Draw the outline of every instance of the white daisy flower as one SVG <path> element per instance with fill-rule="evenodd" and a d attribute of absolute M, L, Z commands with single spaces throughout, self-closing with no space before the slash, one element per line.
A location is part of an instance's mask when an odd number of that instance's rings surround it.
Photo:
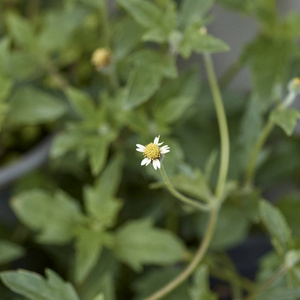
<path fill-rule="evenodd" d="M 142 167 L 144 165 L 148 165 L 152 162 L 154 169 L 156 170 L 161 167 L 161 161 L 163 157 L 163 155 L 169 152 L 170 152 L 170 147 L 167 145 L 160 147 L 159 146 L 163 144 L 163 142 L 159 143 L 159 140 L 160 136 L 156 137 L 155 136 L 154 142 L 144 146 L 140 144 L 136 144 L 137 148 L 136 150 L 143 153 L 145 157 L 142 161 L 141 163 Z"/>

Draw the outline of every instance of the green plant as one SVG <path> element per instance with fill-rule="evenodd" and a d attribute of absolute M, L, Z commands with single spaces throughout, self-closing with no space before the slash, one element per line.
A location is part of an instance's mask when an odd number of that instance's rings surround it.
<path fill-rule="evenodd" d="M 209 277 L 215 277 L 227 283 L 233 299 L 293 299 L 298 297 L 300 288 L 299 265 L 299 192 L 297 187 L 274 204 L 264 200 L 266 189 L 286 181 L 298 187 L 300 163 L 296 159 L 299 152 L 299 137 L 292 135 L 300 115 L 299 110 L 290 107 L 300 91 L 299 72 L 300 65 L 299 36 L 300 14 L 293 13 L 281 18 L 274 0 L 253 1 L 221 0 L 216 2 L 235 12 L 252 16 L 259 26 L 258 34 L 244 49 L 239 58 L 220 79 L 220 88 L 214 70 L 211 54 L 230 50 L 226 43 L 208 33 L 206 27 L 211 20 L 208 14 L 215 1 L 117 0 L 117 10 L 109 13 L 106 0 L 33 1 L 7 1 L 1 2 L 0 35 L 0 128 L 3 163 L 21 154 L 47 133 L 56 132 L 49 160 L 43 168 L 29 174 L 14 184 L 10 205 L 19 222 L 14 228 L 2 222 L 1 229 L 0 260 L 2 268 L 0 294 L 10 299 L 16 299 L 16 294 L 26 299 L 68 300 L 157 299 L 217 299 L 218 295 L 210 289 Z M 273 249 L 261 259 L 256 281 L 242 277 L 225 251 L 244 241 L 252 232 L 269 232 Z M 250 95 L 228 89 L 228 85 L 244 66 L 251 70 L 252 88 Z M 185 71 L 178 68 L 178 58 L 188 59 L 193 52 L 202 55 L 209 85 L 201 79 L 198 68 L 189 65 Z M 138 149 L 150 160 L 143 160 L 143 164 L 152 163 L 154 167 L 142 168 L 133 146 L 139 143 Z M 169 146 L 160 146 L 156 138 L 151 148 L 146 146 L 159 134 Z M 35 264 L 28 263 L 35 252 Z M 26 147 L 20 147 L 20 141 L 25 141 Z M 16 266 L 29 270 L 13 270 Z M 45 277 L 39 274 L 45 269 Z M 13 149 L 18 155 L 11 155 Z"/>

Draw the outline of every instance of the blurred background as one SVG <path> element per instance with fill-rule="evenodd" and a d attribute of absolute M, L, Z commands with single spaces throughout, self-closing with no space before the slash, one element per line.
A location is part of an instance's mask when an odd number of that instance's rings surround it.
<path fill-rule="evenodd" d="M 140 168 L 141 155 L 135 151 L 135 143 L 146 145 L 158 135 L 172 149 L 164 161 L 167 171 L 177 189 L 192 196 L 203 198 L 202 182 L 207 180 L 207 187 L 213 190 L 217 179 L 219 156 L 219 135 L 216 116 L 202 61 L 203 52 L 211 52 L 222 92 L 229 125 L 231 151 L 227 199 L 222 211 L 211 253 L 205 262 L 209 268 L 212 289 L 217 292 L 219 299 L 232 299 L 230 282 L 219 275 L 221 261 L 232 261 L 238 271 L 250 280 L 267 278 L 276 265 L 260 258 L 271 249 L 271 244 L 258 223 L 257 205 L 262 196 L 277 204 L 296 236 L 299 232 L 298 212 L 300 208 L 299 176 L 300 162 L 297 158 L 300 150 L 299 130 L 288 139 L 280 127 L 275 128 L 260 156 L 256 181 L 257 186 L 246 192 L 243 185 L 246 165 L 251 150 L 268 117 L 269 112 L 287 95 L 287 82 L 300 74 L 299 30 L 300 26 L 300 2 L 296 0 L 230 0 L 208 1 L 180 1 L 158 0 L 149 1 L 156 9 L 144 9 L 133 1 L 73 0 L 0 0 L 0 244 L 1 271 L 22 268 L 43 274 L 45 268 L 52 268 L 63 278 L 72 282 L 81 299 L 93 299 L 101 287 L 106 299 L 141 299 L 159 285 L 154 279 L 158 273 L 166 283 L 182 266 L 177 260 L 187 260 L 203 235 L 207 218 L 203 213 L 191 213 L 183 208 L 162 188 L 161 177 L 152 167 Z M 159 268 L 150 267 L 146 257 L 144 272 L 140 273 L 105 239 L 104 250 L 87 253 L 91 260 L 78 263 L 78 256 L 82 255 L 81 243 L 92 249 L 93 234 L 106 233 L 113 238 L 126 222 L 150 218 L 156 226 L 179 236 L 186 246 L 185 255 L 171 263 L 154 259 L 154 264 L 170 266 L 161 273 Z M 92 193 L 98 199 L 107 198 L 120 201 L 107 215 L 98 217 L 88 205 Z M 188 299 L 185 285 L 180 291 L 169 299 Z M 195 33 L 206 26 L 207 30 L 200 43 L 195 42 Z M 104 61 L 94 59 L 97 49 L 107 50 Z M 8 299 L 18 299 L 2 285 L 0 291 Z M 160 16 L 155 26 L 153 10 Z M 97 275 L 97 267 L 104 265 L 103 272 Z M 198 13 L 193 13 L 193 5 L 201 7 Z M 95 277 L 102 283 L 96 288 Z M 80 215 L 80 222 L 70 212 Z M 73 219 L 67 225 L 65 219 Z M 300 108 L 296 100 L 294 106 Z"/>

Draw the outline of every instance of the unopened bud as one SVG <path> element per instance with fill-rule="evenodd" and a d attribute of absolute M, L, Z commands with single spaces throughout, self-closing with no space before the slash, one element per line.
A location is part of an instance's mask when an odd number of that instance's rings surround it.
<path fill-rule="evenodd" d="M 299 93 L 300 95 L 300 78 L 298 77 L 297 77 L 293 79 L 289 82 L 288 86 L 289 92 L 292 92 L 298 95 Z"/>
<path fill-rule="evenodd" d="M 205 26 L 201 26 L 199 29 L 199 31 L 198 31 L 200 35 L 206 35 L 207 33 L 207 28 Z"/>
<path fill-rule="evenodd" d="M 285 256 L 285 264 L 288 269 L 290 269 L 295 266 L 295 265 L 299 263 L 300 259 L 300 254 L 299 250 L 291 250 L 287 252 Z"/>
<path fill-rule="evenodd" d="M 91 59 L 91 63 L 95 66 L 98 71 L 99 71 L 106 67 L 110 65 L 111 61 L 111 52 L 109 49 L 103 48 L 99 48 L 94 51 Z"/>

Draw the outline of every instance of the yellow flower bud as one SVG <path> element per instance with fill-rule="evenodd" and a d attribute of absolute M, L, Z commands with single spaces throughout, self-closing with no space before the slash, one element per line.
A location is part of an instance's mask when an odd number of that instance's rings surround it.
<path fill-rule="evenodd" d="M 99 71 L 104 68 L 110 65 L 111 61 L 111 52 L 109 49 L 103 48 L 99 48 L 95 50 L 92 55 L 91 62 L 96 68 Z"/>
<path fill-rule="evenodd" d="M 205 26 L 201 26 L 198 31 L 200 35 L 206 35 L 207 33 L 207 28 Z"/>
<path fill-rule="evenodd" d="M 297 77 L 293 79 L 289 82 L 288 86 L 289 90 L 289 91 L 294 93 L 296 94 L 300 94 L 300 79 L 299 77 Z"/>

